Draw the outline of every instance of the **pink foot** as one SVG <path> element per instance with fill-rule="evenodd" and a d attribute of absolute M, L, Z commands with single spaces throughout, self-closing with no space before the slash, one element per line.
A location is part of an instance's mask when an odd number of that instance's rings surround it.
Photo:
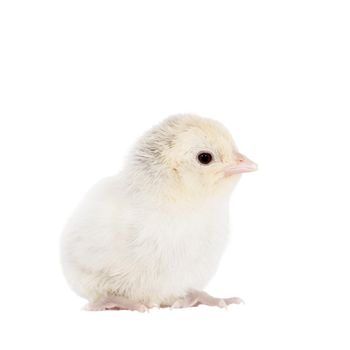
<path fill-rule="evenodd" d="M 199 305 L 216 306 L 222 308 L 227 308 L 228 305 L 233 304 L 239 304 L 244 303 L 242 299 L 236 297 L 230 298 L 216 298 L 211 296 L 203 291 L 190 291 L 185 297 L 178 300 L 173 304 L 171 308 L 179 308 L 194 307 Z"/>
<path fill-rule="evenodd" d="M 144 305 L 140 303 L 133 301 L 121 296 L 106 296 L 94 302 L 91 302 L 85 306 L 85 310 L 92 311 L 115 310 L 129 310 L 143 312 L 148 311 L 148 308 Z"/>

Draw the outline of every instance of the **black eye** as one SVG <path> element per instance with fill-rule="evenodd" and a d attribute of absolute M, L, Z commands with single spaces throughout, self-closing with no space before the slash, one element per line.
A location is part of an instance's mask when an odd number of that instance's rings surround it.
<path fill-rule="evenodd" d="M 213 158 L 211 154 L 210 153 L 202 152 L 204 153 L 200 153 L 197 158 L 198 158 L 198 161 L 202 164 L 206 165 L 210 163 L 211 162 Z"/>

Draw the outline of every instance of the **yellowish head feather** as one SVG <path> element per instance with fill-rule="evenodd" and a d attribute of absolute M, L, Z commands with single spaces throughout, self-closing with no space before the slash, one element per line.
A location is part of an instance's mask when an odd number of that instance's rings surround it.
<path fill-rule="evenodd" d="M 171 196 L 203 197 L 231 189 L 233 183 L 237 182 L 239 176 L 234 176 L 229 179 L 225 178 L 224 173 L 225 167 L 235 161 L 235 156 L 237 149 L 231 135 L 223 125 L 216 121 L 194 115 L 177 115 L 168 118 L 145 134 L 138 142 L 132 152 L 132 166 L 129 170 L 136 173 L 138 178 L 142 177 L 145 184 L 155 185 L 164 192 L 173 194 Z M 200 164 L 198 154 L 202 152 L 208 152 L 213 156 L 213 160 L 207 165 Z"/>

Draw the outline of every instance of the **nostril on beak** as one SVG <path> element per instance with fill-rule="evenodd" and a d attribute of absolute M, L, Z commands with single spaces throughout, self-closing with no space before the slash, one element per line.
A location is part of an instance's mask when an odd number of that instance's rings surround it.
<path fill-rule="evenodd" d="M 237 153 L 237 162 L 240 163 L 245 161 L 246 159 L 247 158 L 243 155 L 239 153 Z"/>

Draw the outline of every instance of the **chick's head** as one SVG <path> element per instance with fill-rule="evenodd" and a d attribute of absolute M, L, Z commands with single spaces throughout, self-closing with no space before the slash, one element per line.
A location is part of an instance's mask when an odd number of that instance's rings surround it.
<path fill-rule="evenodd" d="M 237 182 L 241 173 L 255 170 L 257 165 L 239 153 L 231 135 L 225 127 L 217 121 L 192 115 L 178 115 L 167 119 L 162 123 L 154 128 L 141 139 L 135 153 L 135 164 L 143 164 L 143 168 L 153 182 L 165 183 L 176 193 L 195 196 L 201 196 L 232 189 Z"/>

